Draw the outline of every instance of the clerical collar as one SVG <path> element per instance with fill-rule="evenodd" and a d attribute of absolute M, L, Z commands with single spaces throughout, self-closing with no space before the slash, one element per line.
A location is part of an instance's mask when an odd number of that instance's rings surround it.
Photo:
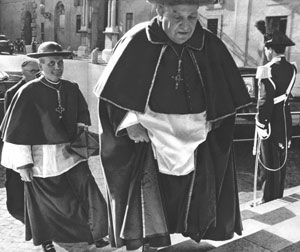
<path fill-rule="evenodd" d="M 60 79 L 56 82 L 54 82 L 50 80 L 45 76 L 44 75 L 45 80 L 51 84 L 54 85 L 60 84 Z"/>
<path fill-rule="evenodd" d="M 51 87 L 49 88 L 60 89 L 61 85 L 61 81 L 59 80 L 58 82 L 54 82 L 48 79 L 43 75 L 39 78 L 41 82 L 42 83 L 46 86 Z"/>

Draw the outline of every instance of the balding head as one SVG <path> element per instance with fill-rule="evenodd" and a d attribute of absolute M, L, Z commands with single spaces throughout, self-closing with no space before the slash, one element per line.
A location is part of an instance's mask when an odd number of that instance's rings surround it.
<path fill-rule="evenodd" d="M 22 72 L 23 76 L 26 82 L 28 82 L 36 78 L 36 74 L 40 71 L 38 61 L 34 59 L 27 59 L 21 64 Z"/>

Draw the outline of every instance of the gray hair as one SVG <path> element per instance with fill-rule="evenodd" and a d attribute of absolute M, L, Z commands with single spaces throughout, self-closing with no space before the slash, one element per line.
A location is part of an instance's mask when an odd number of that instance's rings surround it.
<path fill-rule="evenodd" d="M 29 64 L 32 63 L 38 63 L 37 60 L 33 59 L 29 59 L 31 58 L 24 60 L 21 65 L 22 69 L 23 68 Z"/>

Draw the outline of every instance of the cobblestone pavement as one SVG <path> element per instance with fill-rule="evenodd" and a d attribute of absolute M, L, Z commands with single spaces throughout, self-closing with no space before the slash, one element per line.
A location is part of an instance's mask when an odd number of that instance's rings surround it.
<path fill-rule="evenodd" d="M 6 208 L 6 194 L 4 186 L 5 178 L 5 170 L 0 167 L 0 252 L 42 252 L 42 248 L 33 246 L 32 241 L 24 242 L 25 232 L 24 225 L 9 215 Z M 251 144 L 239 143 L 235 143 L 235 148 L 237 168 L 238 184 L 239 188 L 240 204 L 253 200 L 253 173 L 254 157 L 250 155 L 252 146 Z M 299 140 L 297 140 L 289 153 L 288 169 L 286 183 L 286 188 L 290 188 L 299 185 L 300 178 L 299 169 L 300 160 L 299 153 L 300 145 Z M 125 249 L 113 249 L 109 246 L 101 249 L 96 249 L 94 245 L 90 246 L 84 243 L 78 244 L 54 244 L 58 252 L 64 252 L 68 251 L 73 252 L 109 252 L 113 251 L 117 252 L 126 251 Z M 89 162 L 92 172 L 101 191 L 105 192 L 102 172 L 99 168 L 100 166 L 98 157 L 92 157 Z M 261 194 L 261 191 L 258 191 L 258 198 Z"/>

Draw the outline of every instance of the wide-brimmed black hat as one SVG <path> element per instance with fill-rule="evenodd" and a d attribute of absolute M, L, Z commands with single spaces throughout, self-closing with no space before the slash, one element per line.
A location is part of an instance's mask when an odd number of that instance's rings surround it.
<path fill-rule="evenodd" d="M 201 5 L 212 4 L 216 1 L 214 0 L 147 0 L 147 2 L 154 4 L 158 4 L 173 5 L 186 4 L 193 5 L 191 4 Z"/>
<path fill-rule="evenodd" d="M 272 46 L 276 45 L 289 46 L 294 46 L 295 44 L 292 40 L 288 38 L 285 34 L 279 31 L 275 31 L 271 34 L 267 34 L 265 37 L 265 46 Z"/>
<path fill-rule="evenodd" d="M 30 53 L 26 55 L 33 58 L 38 58 L 52 56 L 59 56 L 68 57 L 72 55 L 72 52 L 70 51 L 63 51 L 61 45 L 53 41 L 46 41 L 48 42 L 43 42 L 39 47 L 37 52 L 35 53 Z"/>

